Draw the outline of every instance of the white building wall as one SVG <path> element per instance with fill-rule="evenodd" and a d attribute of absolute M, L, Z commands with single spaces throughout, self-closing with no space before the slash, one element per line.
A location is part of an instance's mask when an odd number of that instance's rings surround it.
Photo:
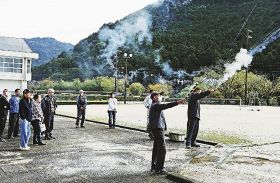
<path fill-rule="evenodd" d="M 27 87 L 27 81 L 15 80 L 4 80 L 0 79 L 0 93 L 1 91 L 1 94 L 4 89 L 8 89 L 11 93 L 12 92 L 16 89 L 18 88 L 22 90 L 26 89 Z"/>

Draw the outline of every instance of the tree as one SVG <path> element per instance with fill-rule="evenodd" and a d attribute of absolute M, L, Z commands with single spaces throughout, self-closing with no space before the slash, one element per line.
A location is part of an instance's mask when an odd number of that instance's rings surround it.
<path fill-rule="evenodd" d="M 223 84 L 221 85 L 220 90 L 225 98 L 242 98 L 244 97 L 245 89 L 245 71 L 241 71 L 237 73 L 231 78 Z M 248 76 L 248 94 L 257 93 L 260 98 L 265 98 L 267 99 L 271 97 L 272 91 L 272 82 L 262 75 L 257 75 L 249 71 Z"/>

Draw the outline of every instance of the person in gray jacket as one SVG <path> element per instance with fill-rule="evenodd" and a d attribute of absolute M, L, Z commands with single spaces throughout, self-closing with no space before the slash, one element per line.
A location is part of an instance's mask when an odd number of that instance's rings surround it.
<path fill-rule="evenodd" d="M 214 91 L 215 90 L 209 90 L 204 92 L 203 93 L 199 87 L 196 87 L 190 95 L 188 99 L 188 114 L 187 133 L 186 144 L 186 148 L 190 149 L 192 147 L 199 147 L 201 146 L 196 143 L 196 139 L 198 134 L 199 129 L 200 113 L 200 99 L 204 98 Z"/>
<path fill-rule="evenodd" d="M 76 100 L 77 104 L 77 111 L 76 128 L 80 127 L 79 126 L 80 119 L 81 117 L 81 128 L 85 128 L 84 126 L 85 116 L 87 104 L 87 97 L 85 95 L 84 91 L 82 90 L 79 91 L 79 97 L 78 95 Z"/>
<path fill-rule="evenodd" d="M 186 101 L 182 100 L 178 100 L 178 101 L 166 104 L 160 104 L 159 99 L 159 94 L 157 93 L 153 93 L 151 94 L 152 104 L 149 113 L 149 126 L 153 134 L 154 138 L 153 148 L 152 155 L 151 171 L 156 173 L 157 174 L 163 174 L 167 173 L 163 170 L 164 166 L 166 151 L 165 138 L 164 131 L 168 129 L 167 128 L 166 121 L 163 112 L 163 110 L 177 106 L 178 104 L 182 104 Z"/>

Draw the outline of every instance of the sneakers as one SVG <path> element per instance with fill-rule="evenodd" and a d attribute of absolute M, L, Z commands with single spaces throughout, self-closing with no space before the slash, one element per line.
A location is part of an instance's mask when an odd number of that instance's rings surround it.
<path fill-rule="evenodd" d="M 76 124 L 76 128 L 79 128 L 78 124 L 77 126 Z"/>
<path fill-rule="evenodd" d="M 200 145 L 195 143 L 193 144 L 186 144 L 186 149 L 191 149 L 192 147 L 196 147 L 196 148 L 200 147 Z"/>
<path fill-rule="evenodd" d="M 0 142 L 6 142 L 6 140 L 2 138 L 0 138 Z"/>
<path fill-rule="evenodd" d="M 85 126 L 81 126 L 81 128 L 85 128 Z"/>
<path fill-rule="evenodd" d="M 47 145 L 45 143 L 41 142 L 39 142 L 38 145 L 40 146 Z"/>
<path fill-rule="evenodd" d="M 46 135 L 45 140 L 51 140 L 53 139 L 48 136 L 47 137 Z"/>
<path fill-rule="evenodd" d="M 14 138 L 12 135 L 11 137 L 7 137 L 8 140 L 13 140 Z"/>
<path fill-rule="evenodd" d="M 151 140 L 154 140 L 154 137 L 152 133 L 149 133 L 148 135 Z"/>
<path fill-rule="evenodd" d="M 167 172 L 164 170 L 157 170 L 159 171 L 155 171 L 155 175 L 167 175 Z"/>
<path fill-rule="evenodd" d="M 20 150 L 23 151 L 29 151 L 30 149 L 30 147 L 26 146 L 28 147 L 20 147 Z"/>

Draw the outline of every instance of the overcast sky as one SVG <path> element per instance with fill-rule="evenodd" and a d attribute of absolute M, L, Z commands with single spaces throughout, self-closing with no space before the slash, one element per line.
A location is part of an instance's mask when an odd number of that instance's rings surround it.
<path fill-rule="evenodd" d="M 60 41 L 69 42 L 75 44 L 80 40 L 97 31 L 104 23 L 113 22 L 127 15 L 144 7 L 149 4 L 158 1 L 156 0 L 0 0 L 0 36 L 27 38 L 38 37 L 54 37 Z"/>

